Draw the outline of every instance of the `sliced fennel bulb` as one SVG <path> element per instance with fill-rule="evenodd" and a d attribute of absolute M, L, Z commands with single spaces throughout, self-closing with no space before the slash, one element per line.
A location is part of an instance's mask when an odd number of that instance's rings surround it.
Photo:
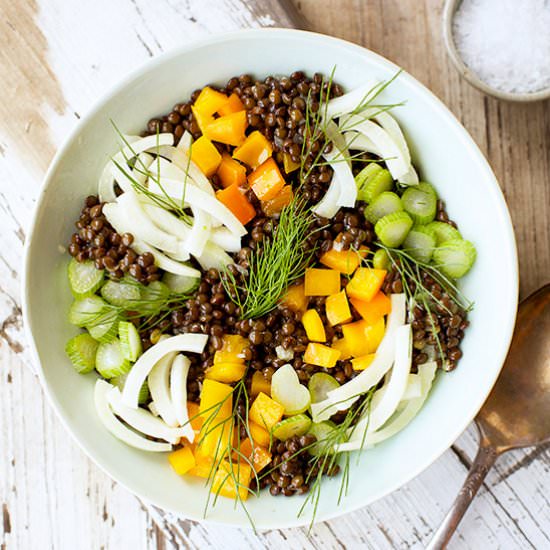
<path fill-rule="evenodd" d="M 191 443 L 194 441 L 195 434 L 189 420 L 187 405 L 187 381 L 190 365 L 190 360 L 182 354 L 177 354 L 173 361 L 170 376 L 170 396 L 173 408 L 177 421 L 180 426 L 184 437 Z"/>
<path fill-rule="evenodd" d="M 173 360 L 178 353 L 176 351 L 167 353 L 157 361 L 151 370 L 147 378 L 148 384 L 152 399 L 160 416 L 169 427 L 176 427 L 178 423 L 173 405 L 171 400 L 170 389 L 170 372 Z"/>
<path fill-rule="evenodd" d="M 133 408 L 138 408 L 138 403 L 139 391 L 143 383 L 157 362 L 167 354 L 174 352 L 181 352 L 202 353 L 208 339 L 208 335 L 204 334 L 182 334 L 165 339 L 159 342 L 143 353 L 132 368 L 127 377 L 122 394 L 124 404 Z"/>
<path fill-rule="evenodd" d="M 114 413 L 123 420 L 131 427 L 141 433 L 158 439 L 162 439 L 172 444 L 177 444 L 185 434 L 183 429 L 168 426 L 163 420 L 142 408 L 134 409 L 123 404 L 121 394 L 118 388 L 113 387 L 107 395 L 109 403 Z"/>
<path fill-rule="evenodd" d="M 141 450 L 152 452 L 168 452 L 172 450 L 172 444 L 152 441 L 140 435 L 117 419 L 110 406 L 108 396 L 114 386 L 103 380 L 99 379 L 96 383 L 94 391 L 94 400 L 96 411 L 100 420 L 106 429 L 115 437 L 128 445 Z"/>
<path fill-rule="evenodd" d="M 363 394 L 373 387 L 376 386 L 393 364 L 395 356 L 395 342 L 397 329 L 405 323 L 406 309 L 406 299 L 405 294 L 391 294 L 391 312 L 388 317 L 386 331 L 373 360 L 369 367 L 363 371 L 356 377 L 336 389 L 329 392 L 328 397 L 332 403 L 336 405 L 340 410 L 344 410 L 348 408 Z"/>

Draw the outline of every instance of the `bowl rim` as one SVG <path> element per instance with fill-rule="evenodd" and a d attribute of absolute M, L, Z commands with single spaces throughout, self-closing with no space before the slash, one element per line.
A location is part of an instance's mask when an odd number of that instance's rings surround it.
<path fill-rule="evenodd" d="M 453 64 L 462 77 L 463 77 L 473 86 L 480 91 L 486 94 L 502 100 L 514 102 L 527 103 L 542 101 L 550 98 L 550 88 L 541 89 L 535 92 L 517 93 L 503 91 L 488 85 L 471 69 L 465 63 L 456 46 L 452 25 L 454 16 L 463 0 L 446 0 L 443 10 L 442 27 L 444 42 L 449 56 Z"/>
<path fill-rule="evenodd" d="M 510 296 L 506 296 L 507 307 L 503 313 L 508 320 L 495 363 L 500 364 L 500 368 L 496 369 L 484 399 L 459 421 L 422 465 L 408 471 L 399 481 L 392 481 L 365 501 L 341 506 L 335 506 L 325 513 L 318 513 L 314 523 L 320 523 L 360 509 L 395 491 L 412 480 L 436 461 L 452 444 L 472 421 L 488 396 L 501 370 L 512 338 L 517 311 L 519 282 L 517 250 L 511 217 L 500 186 L 487 160 L 473 139 L 455 116 L 437 96 L 410 74 L 389 60 L 367 48 L 342 39 L 310 31 L 281 28 L 248 29 L 216 34 L 182 45 L 148 60 L 128 73 L 94 102 L 91 107 L 68 134 L 56 152 L 45 175 L 37 198 L 24 247 L 22 279 L 22 308 L 24 328 L 32 359 L 41 385 L 58 418 L 75 442 L 94 463 L 111 478 L 142 500 L 179 517 L 207 523 L 245 528 L 251 528 L 245 517 L 243 521 L 220 520 L 191 514 L 183 516 L 181 510 L 172 509 L 129 486 L 112 475 L 107 464 L 96 455 L 94 447 L 82 441 L 70 427 L 60 407 L 57 396 L 47 380 L 42 367 L 30 322 L 29 272 L 34 236 L 37 230 L 37 221 L 44 207 L 44 196 L 62 159 L 85 123 L 94 118 L 99 110 L 131 82 L 151 69 L 181 55 L 207 46 L 218 45 L 237 39 L 255 39 L 270 33 L 273 39 L 283 40 L 288 37 L 299 36 L 340 46 L 358 54 L 367 54 L 400 72 L 400 77 L 408 79 L 430 97 L 434 107 L 440 110 L 450 119 L 461 138 L 467 142 L 480 163 L 492 177 L 494 183 L 487 190 L 492 194 L 505 225 L 504 242 L 511 261 L 510 286 Z M 311 523 L 307 517 L 299 517 L 283 526 L 274 525 L 261 519 L 256 522 L 256 529 L 267 529 L 305 526 Z"/>

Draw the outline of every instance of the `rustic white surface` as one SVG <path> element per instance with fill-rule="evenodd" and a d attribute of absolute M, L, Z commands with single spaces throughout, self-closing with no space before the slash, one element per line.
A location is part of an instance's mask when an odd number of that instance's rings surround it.
<path fill-rule="evenodd" d="M 0 58 L 2 97 L 0 112 L 0 497 L 1 504 L 0 543 L 1 549 L 84 548 L 134 549 L 183 547 L 196 548 L 423 548 L 460 487 L 475 449 L 477 437 L 473 426 L 434 465 L 402 489 L 361 511 L 315 527 L 309 537 L 305 529 L 267 532 L 255 535 L 248 531 L 184 522 L 175 527 L 154 510 L 147 510 L 143 504 L 97 469 L 73 443 L 44 399 L 39 383 L 32 373 L 22 331 L 19 304 L 20 266 L 23 242 L 42 175 L 57 145 L 98 97 L 122 75 L 153 56 L 188 41 L 215 32 L 274 23 L 271 17 L 246 7 L 242 0 L 117 0 L 41 0 L 37 6 L 31 1 L 0 0 L 0 34 L 4 46 Z M 534 451 L 516 451 L 500 459 L 464 520 L 450 548 L 458 549 L 550 548 L 550 515 L 549 488 L 550 447 Z"/>

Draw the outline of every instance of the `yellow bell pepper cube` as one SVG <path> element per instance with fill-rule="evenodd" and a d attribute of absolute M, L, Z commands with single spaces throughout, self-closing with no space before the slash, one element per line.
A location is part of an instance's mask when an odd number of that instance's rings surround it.
<path fill-rule="evenodd" d="M 195 448 L 194 456 L 195 460 L 195 466 L 188 471 L 188 474 L 191 475 L 207 479 L 210 478 L 213 473 L 212 469 L 214 464 L 214 458 L 204 455 L 200 452 L 199 448 Z"/>
<path fill-rule="evenodd" d="M 284 185 L 277 195 L 272 199 L 262 202 L 261 206 L 262 210 L 266 216 L 273 217 L 281 212 L 285 206 L 289 205 L 293 201 L 294 195 L 291 185 Z"/>
<path fill-rule="evenodd" d="M 202 172 L 208 177 L 212 176 L 216 171 L 222 159 L 220 154 L 212 142 L 207 137 L 203 135 L 194 142 L 191 147 L 191 158 L 197 165 Z"/>
<path fill-rule="evenodd" d="M 224 460 L 220 464 L 214 476 L 210 490 L 212 494 L 234 499 L 239 499 L 243 501 L 247 499 L 249 494 L 248 488 L 252 474 L 252 468 L 247 464 L 231 462 Z"/>
<path fill-rule="evenodd" d="M 231 352 L 219 350 L 214 353 L 214 364 L 232 362 L 243 362 L 242 357 L 239 357 L 235 352 Z"/>
<path fill-rule="evenodd" d="M 238 458 L 243 462 L 245 457 L 252 463 L 253 467 L 256 472 L 260 471 L 271 462 L 272 457 L 270 452 L 265 448 L 251 441 L 250 438 L 246 438 L 240 445 L 240 452 L 241 456 Z"/>
<path fill-rule="evenodd" d="M 238 357 L 243 357 L 244 351 L 250 347 L 250 343 L 248 339 L 240 335 L 227 334 L 222 337 L 222 346 L 221 351 L 230 353 L 234 353 Z"/>
<path fill-rule="evenodd" d="M 331 249 L 323 254 L 319 259 L 320 263 L 332 269 L 334 269 L 344 274 L 349 275 L 353 274 L 359 265 L 361 260 L 359 253 L 355 250 L 351 249 L 345 250 L 339 250 Z"/>
<path fill-rule="evenodd" d="M 195 434 L 196 438 L 198 438 L 203 424 L 203 419 L 200 415 L 200 406 L 196 403 L 188 401 L 187 406 L 189 421 L 193 430 Z"/>
<path fill-rule="evenodd" d="M 374 324 L 386 315 L 388 315 L 391 311 L 391 299 L 382 292 L 380 291 L 368 302 L 353 298 L 350 300 L 353 306 L 365 321 L 369 324 Z"/>
<path fill-rule="evenodd" d="M 365 370 L 371 364 L 374 359 L 376 355 L 375 353 L 370 353 L 372 354 L 368 354 L 352 359 L 351 361 L 353 369 L 359 371 Z"/>
<path fill-rule="evenodd" d="M 382 319 L 373 325 L 370 325 L 363 320 L 348 324 L 342 326 L 342 331 L 350 352 L 353 357 L 357 357 L 375 352 L 384 335 L 385 329 L 384 319 Z"/>
<path fill-rule="evenodd" d="M 351 352 L 348 344 L 345 338 L 341 338 L 334 341 L 331 345 L 332 348 L 341 352 L 339 360 L 344 361 L 351 357 Z"/>
<path fill-rule="evenodd" d="M 298 285 L 293 285 L 287 288 L 287 289 L 281 300 L 281 303 L 293 311 L 297 312 L 306 310 L 308 302 L 308 299 L 305 295 L 305 288 L 303 283 Z"/>
<path fill-rule="evenodd" d="M 204 135 L 209 124 L 210 124 L 215 120 L 214 116 L 206 114 L 198 110 L 192 106 L 191 108 L 193 116 L 197 123 L 202 134 Z"/>
<path fill-rule="evenodd" d="M 244 106 L 238 95 L 233 92 L 227 99 L 226 103 L 224 103 L 221 107 L 217 109 L 217 113 L 221 116 L 224 116 L 233 113 L 245 110 Z"/>
<path fill-rule="evenodd" d="M 269 432 L 263 427 L 254 422 L 250 421 L 248 427 L 252 439 L 256 444 L 267 448 L 270 446 L 271 438 Z"/>
<path fill-rule="evenodd" d="M 321 342 L 326 342 L 326 335 L 324 326 L 318 312 L 314 309 L 310 309 L 304 313 L 301 320 L 305 330 L 307 336 L 310 341 Z"/>
<path fill-rule="evenodd" d="M 270 143 L 264 135 L 258 131 L 253 131 L 246 139 L 243 144 L 236 148 L 233 152 L 233 158 L 237 159 L 250 167 L 250 168 L 255 169 L 268 159 L 271 157 L 273 151 Z"/>
<path fill-rule="evenodd" d="M 228 103 L 229 99 L 226 95 L 208 86 L 207 86 L 202 89 L 193 106 L 196 110 L 207 115 L 212 115 L 217 112 L 218 112 Z"/>
<path fill-rule="evenodd" d="M 246 365 L 242 362 L 222 362 L 220 363 L 216 363 L 208 368 L 205 373 L 205 378 L 215 380 L 220 382 L 229 383 L 236 382 L 242 379 L 246 370 Z"/>
<path fill-rule="evenodd" d="M 226 188 L 234 184 L 241 186 L 246 183 L 246 168 L 227 153 L 223 152 L 222 155 L 222 159 L 220 164 L 216 173 L 223 187 Z"/>
<path fill-rule="evenodd" d="M 319 343 L 309 343 L 304 354 L 303 359 L 305 363 L 327 368 L 331 368 L 335 366 L 341 355 L 340 351 Z"/>
<path fill-rule="evenodd" d="M 168 459 L 172 467 L 178 475 L 182 475 L 188 473 L 191 469 L 195 467 L 196 463 L 194 455 L 192 449 L 188 445 L 177 450 L 172 452 L 168 454 Z"/>
<path fill-rule="evenodd" d="M 340 274 L 337 270 L 327 269 L 309 268 L 306 269 L 304 283 L 306 296 L 327 296 L 338 293 L 340 290 Z"/>
<path fill-rule="evenodd" d="M 276 197 L 285 185 L 285 181 L 274 159 L 269 158 L 255 169 L 248 177 L 248 182 L 251 188 L 258 199 L 262 201 L 268 201 Z"/>
<path fill-rule="evenodd" d="M 247 125 L 247 120 L 246 111 L 241 111 L 229 114 L 218 118 L 208 124 L 203 133 L 211 140 L 229 145 L 238 146 L 242 144 L 246 139 L 245 132 Z"/>
<path fill-rule="evenodd" d="M 291 156 L 287 153 L 283 153 L 283 167 L 286 174 L 290 174 L 291 173 L 299 168 L 300 168 L 300 163 L 297 163 L 292 160 Z"/>
<path fill-rule="evenodd" d="M 387 272 L 384 270 L 368 268 L 358 268 L 349 282 L 346 288 L 347 293 L 350 298 L 355 298 L 367 302 L 374 298 L 380 289 L 384 281 Z"/>
<path fill-rule="evenodd" d="M 265 427 L 270 431 L 274 425 L 282 419 L 284 412 L 284 407 L 268 396 L 264 393 L 260 392 L 254 401 L 249 412 L 249 419 L 260 426 Z"/>
<path fill-rule="evenodd" d="M 384 336 L 385 332 L 385 323 L 384 318 L 380 318 L 378 321 L 373 324 L 368 324 L 365 330 L 365 334 L 369 347 L 369 353 L 374 353 L 377 349 Z"/>
<path fill-rule="evenodd" d="M 225 451 L 230 442 L 229 440 L 232 432 L 233 388 L 226 384 L 210 379 L 204 379 L 200 401 L 200 413 L 203 419 L 203 423 L 200 436 L 201 440 L 200 447 L 201 454 L 208 456 L 215 457 L 220 452 Z"/>
<path fill-rule="evenodd" d="M 270 382 L 266 379 L 261 371 L 255 371 L 252 377 L 250 394 L 253 397 L 257 396 L 260 392 L 262 392 L 267 395 L 271 395 L 271 386 Z"/>
<path fill-rule="evenodd" d="M 352 316 L 345 290 L 345 288 L 338 293 L 331 295 L 326 298 L 325 305 L 326 315 L 329 322 L 332 326 L 339 324 L 347 323 L 352 320 Z"/>

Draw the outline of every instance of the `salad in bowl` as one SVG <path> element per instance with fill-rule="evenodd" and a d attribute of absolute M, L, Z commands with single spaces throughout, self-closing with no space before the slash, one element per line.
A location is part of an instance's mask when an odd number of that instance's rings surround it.
<path fill-rule="evenodd" d="M 100 176 L 96 195 L 86 196 L 69 245 L 68 283 L 74 297 L 67 321 L 81 330 L 67 342 L 66 352 L 77 372 L 96 375 L 95 408 L 106 430 L 126 444 L 148 452 L 166 453 L 166 460 L 179 475 L 203 478 L 213 501 L 222 496 L 242 503 L 266 489 L 272 496 L 307 494 L 304 507 L 321 492 L 324 476 L 339 476 L 344 498 L 350 451 L 367 450 L 402 431 L 421 409 L 435 378 L 458 367 L 470 306 L 455 284 L 473 266 L 477 250 L 449 217 L 435 185 L 421 180 L 412 164 L 406 137 L 393 113 L 399 106 L 382 102 L 381 95 L 394 79 L 344 90 L 333 76 L 296 71 L 287 76 L 236 75 L 221 87 L 205 85 L 167 113 L 147 121 L 141 135 L 128 135 L 112 121 L 120 141 Z"/>

